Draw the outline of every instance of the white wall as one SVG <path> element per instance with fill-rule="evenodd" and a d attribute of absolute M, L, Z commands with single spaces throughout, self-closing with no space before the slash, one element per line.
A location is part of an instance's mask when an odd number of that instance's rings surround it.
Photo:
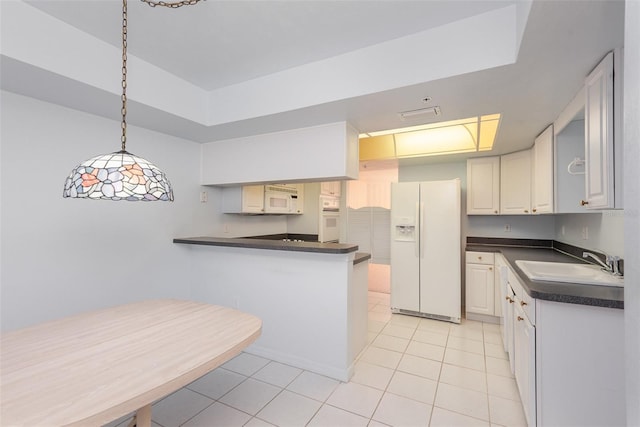
<path fill-rule="evenodd" d="M 625 212 L 624 223 L 625 241 L 624 245 L 626 254 L 625 265 L 625 334 L 627 405 L 627 426 L 640 426 L 640 355 L 640 199 L 638 195 L 640 191 L 640 174 L 637 169 L 640 162 L 640 27 L 640 2 L 631 0 L 625 2 L 625 53 L 624 76 L 624 147 L 625 161 L 624 166 Z"/>
<path fill-rule="evenodd" d="M 1 172 L 1 326 L 4 331 L 95 308 L 149 298 L 167 297 L 188 298 L 192 281 L 197 279 L 186 254 L 172 243 L 172 237 L 210 233 L 214 204 L 199 204 L 199 179 L 200 145 L 192 142 L 129 126 L 128 150 L 151 160 L 166 172 L 174 187 L 176 202 L 121 202 L 63 199 L 62 190 L 65 178 L 74 166 L 92 156 L 118 150 L 120 146 L 120 124 L 116 122 L 2 91 Z"/>
<path fill-rule="evenodd" d="M 319 230 L 319 207 L 320 183 L 304 183 L 304 213 L 301 215 L 290 215 L 285 217 L 287 225 L 286 232 L 298 234 L 318 234 Z"/>
<path fill-rule="evenodd" d="M 611 210 L 594 213 L 566 214 L 555 215 L 555 240 L 577 246 L 624 257 L 624 241 L 625 237 L 624 224 L 624 211 L 620 210 Z M 583 238 L 583 229 L 587 228 L 586 239 Z"/>

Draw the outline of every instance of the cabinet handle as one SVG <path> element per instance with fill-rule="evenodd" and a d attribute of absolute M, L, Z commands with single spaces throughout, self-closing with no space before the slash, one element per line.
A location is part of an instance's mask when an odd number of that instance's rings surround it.
<path fill-rule="evenodd" d="M 581 200 L 580 203 L 581 206 L 584 206 L 589 204 L 589 202 L 584 200 Z"/>
<path fill-rule="evenodd" d="M 491 267 L 489 267 L 489 271 L 492 271 L 494 269 Z"/>
<path fill-rule="evenodd" d="M 534 207 L 532 210 L 533 213 L 536 213 L 537 211 L 536 207 L 535 209 Z"/>
<path fill-rule="evenodd" d="M 525 209 L 524 212 L 525 213 L 529 213 L 529 210 Z M 535 213 L 535 208 L 534 211 Z"/>
<path fill-rule="evenodd" d="M 517 320 L 519 321 L 523 321 L 525 319 L 523 317 L 519 316 L 517 316 Z"/>
<path fill-rule="evenodd" d="M 520 302 L 521 306 L 524 306 L 529 305 L 524 301 L 522 301 Z"/>
<path fill-rule="evenodd" d="M 478 260 L 482 260 L 482 256 L 478 256 Z"/>
<path fill-rule="evenodd" d="M 510 303 L 512 303 L 515 301 L 508 296 L 504 298 Z"/>
<path fill-rule="evenodd" d="M 493 213 L 498 214 L 498 211 L 496 210 L 493 211 L 495 212 Z"/>

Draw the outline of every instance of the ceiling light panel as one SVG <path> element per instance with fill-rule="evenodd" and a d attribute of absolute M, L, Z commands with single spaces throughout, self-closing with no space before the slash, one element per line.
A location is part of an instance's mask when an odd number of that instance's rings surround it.
<path fill-rule="evenodd" d="M 369 133 L 361 136 L 360 141 L 360 160 L 369 160 L 414 157 L 473 152 L 491 150 L 498 130 L 500 119 L 500 114 L 495 114 L 443 122 Z"/>

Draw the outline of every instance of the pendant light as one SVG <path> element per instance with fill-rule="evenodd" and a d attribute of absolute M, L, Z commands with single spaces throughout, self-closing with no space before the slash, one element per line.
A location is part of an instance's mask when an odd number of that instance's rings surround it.
<path fill-rule="evenodd" d="M 122 13 L 122 93 L 121 150 L 113 153 L 97 156 L 83 162 L 74 168 L 65 181 L 63 197 L 112 200 L 145 201 L 174 201 L 172 186 L 164 172 L 146 159 L 136 156 L 126 151 L 126 135 L 127 125 L 126 121 L 127 57 L 127 0 L 123 0 Z M 162 6 L 172 8 L 195 4 L 202 0 L 187 0 L 174 3 L 169 3 L 162 1 L 156 3 L 150 0 L 140 0 L 151 6 Z"/>

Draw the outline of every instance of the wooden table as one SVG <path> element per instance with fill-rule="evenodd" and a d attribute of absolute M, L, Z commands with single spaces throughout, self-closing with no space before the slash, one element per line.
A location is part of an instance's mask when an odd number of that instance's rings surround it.
<path fill-rule="evenodd" d="M 259 337 L 262 321 L 254 316 L 224 307 L 181 300 L 151 300 L 90 312 L 3 334 L 0 340 L 0 425 L 51 426 L 99 426 L 137 410 L 137 427 L 150 426 L 152 403 L 197 379 L 233 357 Z"/>

